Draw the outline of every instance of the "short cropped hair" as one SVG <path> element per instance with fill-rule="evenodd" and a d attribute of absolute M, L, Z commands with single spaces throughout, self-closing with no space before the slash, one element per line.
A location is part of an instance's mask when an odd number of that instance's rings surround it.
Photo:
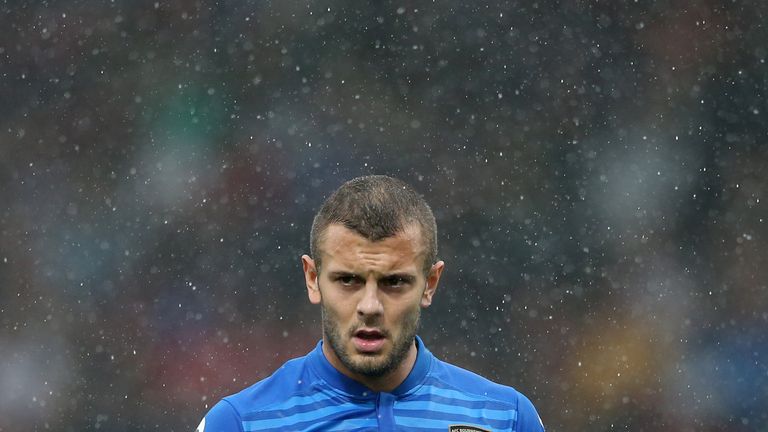
<path fill-rule="evenodd" d="M 345 183 L 326 200 L 314 218 L 310 235 L 310 250 L 319 273 L 321 256 L 320 244 L 329 225 L 337 223 L 358 233 L 370 241 L 376 241 L 393 236 L 401 232 L 409 225 L 414 223 L 419 226 L 423 244 L 425 248 L 423 268 L 426 275 L 437 258 L 437 231 L 435 219 L 432 211 L 422 196 L 407 184 L 397 179 L 382 175 L 373 175 L 355 178 Z"/>

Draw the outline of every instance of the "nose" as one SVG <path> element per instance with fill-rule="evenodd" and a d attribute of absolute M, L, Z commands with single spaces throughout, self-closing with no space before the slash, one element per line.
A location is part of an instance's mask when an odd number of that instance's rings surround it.
<path fill-rule="evenodd" d="M 377 316 L 383 314 L 383 306 L 379 298 L 379 293 L 376 281 L 369 281 L 366 285 L 363 291 L 363 296 L 357 304 L 357 312 L 358 316 L 363 317 Z"/>

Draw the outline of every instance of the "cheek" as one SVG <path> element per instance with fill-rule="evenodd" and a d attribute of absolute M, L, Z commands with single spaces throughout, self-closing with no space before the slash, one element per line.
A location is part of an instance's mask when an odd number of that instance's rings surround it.
<path fill-rule="evenodd" d="M 395 305 L 390 309 L 391 311 L 390 316 L 393 324 L 400 326 L 411 319 L 414 315 L 418 315 L 420 312 L 420 296 L 404 304 Z"/>
<path fill-rule="evenodd" d="M 349 320 L 350 316 L 354 315 L 356 310 L 355 304 L 350 299 L 348 296 L 340 295 L 334 291 L 333 293 L 325 292 L 323 294 L 323 303 L 326 311 L 330 312 L 335 319 L 339 321 L 345 321 Z"/>

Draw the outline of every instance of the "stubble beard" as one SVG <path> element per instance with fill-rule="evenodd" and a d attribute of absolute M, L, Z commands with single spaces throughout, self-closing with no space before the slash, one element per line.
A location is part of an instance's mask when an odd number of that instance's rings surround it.
<path fill-rule="evenodd" d="M 360 360 L 354 359 L 347 349 L 346 341 L 352 338 L 356 330 L 363 326 L 362 323 L 349 329 L 345 335 L 338 326 L 338 321 L 332 312 L 321 302 L 323 332 L 331 348 L 339 360 L 347 369 L 356 374 L 368 377 L 382 377 L 395 370 L 405 359 L 414 341 L 420 322 L 420 309 L 416 308 L 405 316 L 399 337 L 392 341 L 392 348 L 389 354 L 384 358 L 377 356 L 367 356 Z"/>

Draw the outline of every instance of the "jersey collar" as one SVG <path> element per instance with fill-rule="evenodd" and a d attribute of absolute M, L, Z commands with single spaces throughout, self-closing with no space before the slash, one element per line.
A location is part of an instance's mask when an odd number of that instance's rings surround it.
<path fill-rule="evenodd" d="M 319 377 L 341 392 L 357 398 L 375 398 L 378 393 L 371 390 L 362 384 L 348 377 L 337 370 L 328 360 L 322 352 L 322 340 L 318 342 L 315 348 L 308 356 L 309 363 L 314 371 L 319 375 Z M 417 387 L 423 382 L 427 375 L 431 366 L 433 356 L 429 350 L 425 347 L 419 336 L 415 337 L 417 348 L 417 358 L 411 371 L 404 381 L 396 388 L 391 393 L 396 396 L 401 396 L 406 394 Z"/>

